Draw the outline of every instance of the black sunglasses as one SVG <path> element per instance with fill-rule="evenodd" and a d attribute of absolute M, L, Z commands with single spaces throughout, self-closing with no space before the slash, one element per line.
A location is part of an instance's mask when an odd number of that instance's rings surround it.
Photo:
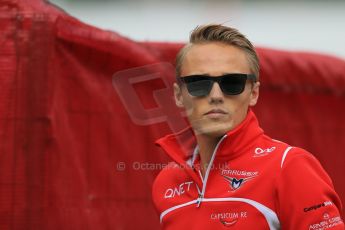
<path fill-rule="evenodd" d="M 178 79 L 182 82 L 186 84 L 188 92 L 193 96 L 199 97 L 203 96 L 207 96 L 210 92 L 212 88 L 214 82 L 218 83 L 223 93 L 227 95 L 236 95 L 241 94 L 244 90 L 247 78 L 256 82 L 256 76 L 253 74 L 231 73 L 220 76 L 213 77 L 206 75 L 194 75 L 179 77 Z"/>

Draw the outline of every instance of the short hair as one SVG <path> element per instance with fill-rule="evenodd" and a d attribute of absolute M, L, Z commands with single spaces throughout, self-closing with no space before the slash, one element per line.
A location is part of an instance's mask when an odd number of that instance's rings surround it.
<path fill-rule="evenodd" d="M 190 49 L 194 44 L 203 44 L 213 42 L 219 42 L 237 47 L 245 52 L 247 57 L 248 63 L 250 67 L 251 72 L 256 75 L 256 79 L 259 80 L 259 69 L 260 71 L 259 63 L 259 59 L 254 47 L 250 41 L 241 33 L 237 29 L 218 24 L 208 24 L 206 25 L 197 26 L 191 33 L 190 36 L 189 43 L 184 46 L 178 53 L 176 57 L 176 76 L 179 77 L 181 76 L 181 70 L 184 59 L 186 55 Z"/>

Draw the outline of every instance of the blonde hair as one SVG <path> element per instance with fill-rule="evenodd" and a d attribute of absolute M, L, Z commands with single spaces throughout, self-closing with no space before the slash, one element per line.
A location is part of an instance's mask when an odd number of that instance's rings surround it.
<path fill-rule="evenodd" d="M 259 59 L 256 52 L 254 47 L 250 41 L 241 33 L 237 29 L 218 24 L 210 24 L 198 26 L 191 32 L 190 36 L 189 43 L 184 46 L 178 53 L 176 57 L 176 76 L 180 78 L 183 61 L 186 55 L 190 49 L 194 44 L 200 44 L 212 42 L 220 42 L 226 44 L 231 45 L 238 48 L 242 50 L 246 53 L 248 61 L 252 74 L 256 75 L 257 81 L 259 78 Z"/>

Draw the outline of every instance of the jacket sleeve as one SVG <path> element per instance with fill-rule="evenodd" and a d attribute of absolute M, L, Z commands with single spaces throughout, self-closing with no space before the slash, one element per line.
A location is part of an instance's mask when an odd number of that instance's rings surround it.
<path fill-rule="evenodd" d="M 305 229 L 311 229 L 315 230 L 328 229 L 337 230 L 344 229 L 344 224 L 340 213 L 341 207 L 341 203 L 339 198 L 335 191 L 331 180 L 317 159 L 311 154 L 302 149 L 296 148 L 292 148 L 282 163 L 280 175 L 277 178 L 277 202 L 278 214 L 281 224 L 281 230 L 287 230 L 296 229 L 300 230 Z"/>

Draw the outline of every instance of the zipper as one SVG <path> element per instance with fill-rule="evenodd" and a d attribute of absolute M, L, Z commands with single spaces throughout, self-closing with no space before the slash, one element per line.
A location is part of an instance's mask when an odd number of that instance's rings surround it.
<path fill-rule="evenodd" d="M 206 170 L 205 176 L 203 179 L 199 170 L 199 175 L 201 176 L 203 185 L 201 193 L 200 192 L 199 187 L 198 190 L 198 196 L 196 206 L 198 209 L 200 206 L 202 201 L 203 201 L 205 193 L 207 183 L 210 171 L 213 165 L 213 162 L 215 158 L 216 152 L 217 152 L 220 145 L 227 136 L 226 133 L 219 141 L 216 146 L 212 154 L 211 160 L 210 161 Z"/>
<path fill-rule="evenodd" d="M 196 201 L 197 207 L 199 207 L 202 199 L 203 197 L 199 188 L 197 184 L 196 183 L 196 187 L 198 191 L 198 197 Z M 200 170 L 198 170 L 199 171 L 199 175 L 201 176 L 202 179 L 201 173 L 200 175 Z"/>
<path fill-rule="evenodd" d="M 198 197 L 196 204 L 196 207 L 199 208 L 202 200 L 203 199 L 203 195 L 201 194 L 199 194 Z"/>

